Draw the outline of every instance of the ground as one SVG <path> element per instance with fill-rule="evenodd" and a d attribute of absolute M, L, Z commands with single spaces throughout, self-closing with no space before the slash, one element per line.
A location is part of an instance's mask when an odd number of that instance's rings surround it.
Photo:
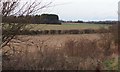
<path fill-rule="evenodd" d="M 98 29 L 104 27 L 105 28 L 107 28 L 112 25 L 98 24 L 94 24 L 80 23 L 64 23 L 61 25 L 57 25 L 51 24 L 53 25 L 43 24 L 30 24 L 29 27 L 33 30 L 65 30 L 78 29 L 78 30 L 85 29 Z"/>
<path fill-rule="evenodd" d="M 75 67 L 77 64 L 80 70 L 82 66 L 84 70 L 85 69 L 95 69 L 97 65 L 97 58 L 95 58 L 95 63 L 94 60 L 89 57 L 89 55 L 93 55 L 93 56 L 98 54 L 99 55 L 99 59 L 104 60 L 104 56 L 106 60 L 107 57 L 103 55 L 105 50 L 108 51 L 108 49 L 106 50 L 107 47 L 112 51 L 114 50 L 114 46 L 112 46 L 113 47 L 112 50 L 111 50 L 111 42 L 109 42 L 109 35 L 108 38 L 104 37 L 102 42 L 101 40 L 99 45 L 99 41 L 98 43 L 96 43 L 101 37 L 101 35 L 99 34 L 85 34 L 69 35 L 65 34 L 63 35 L 26 35 L 21 35 L 17 36 L 17 40 L 15 39 L 14 41 L 14 39 L 8 44 L 11 46 L 7 46 L 2 50 L 7 51 L 9 52 L 7 53 L 13 54 L 13 56 L 11 55 L 10 63 L 9 61 L 6 61 L 3 63 L 4 67 L 2 68 L 6 69 L 4 68 L 9 68 L 9 66 L 7 67 L 7 66 L 9 62 L 10 67 L 12 67 L 16 69 L 19 68 L 17 69 L 25 68 L 24 66 L 26 65 L 26 68 L 30 68 L 30 66 L 34 68 L 34 67 L 38 65 L 38 67 L 36 68 L 40 69 L 40 67 L 38 63 L 43 63 L 43 67 L 48 64 L 49 67 L 44 67 L 49 69 L 51 69 L 51 67 L 55 68 L 54 64 L 58 63 L 58 65 L 57 66 L 62 64 L 66 64 L 65 67 L 68 65 L 68 68 L 65 69 L 71 69 L 72 68 L 75 69 L 77 68 Z M 31 24 L 31 25 L 33 28 L 33 30 L 38 30 L 42 29 L 45 30 L 59 30 L 76 29 L 88 29 L 90 28 L 94 29 L 98 29 L 102 27 L 108 28 L 110 26 L 108 25 L 103 25 L 97 24 L 99 25 L 93 24 L 71 24 L 53 25 L 47 25 Z M 71 57 L 67 56 L 67 52 L 65 56 L 64 54 L 66 51 L 67 50 L 63 48 L 69 48 L 68 54 L 72 51 L 79 52 L 80 50 L 81 54 L 80 56 L 87 57 L 87 59 L 79 58 L 75 57 Z M 109 59 L 116 58 L 116 61 L 113 61 L 114 65 L 117 66 L 116 64 L 118 63 L 117 60 L 117 53 L 116 55 L 115 53 L 111 55 L 110 58 L 108 56 L 108 60 Z M 114 68 L 111 68 L 112 65 L 109 64 L 111 64 L 110 61 L 105 60 L 106 62 L 107 67 L 111 66 L 110 67 L 111 70 L 112 69 Z M 20 61 L 20 66 L 14 66 L 18 64 L 17 60 L 18 61 Z M 67 47 L 65 44 L 67 43 L 67 41 L 70 46 Z M 69 42 L 72 42 L 76 44 L 69 44 Z M 64 60 L 64 59 L 69 61 L 66 63 Z M 102 52 L 100 56 L 99 51 L 99 50 Z M 61 57 L 57 57 L 59 56 L 60 53 L 61 55 Z M 42 59 L 45 63 L 41 62 Z M 58 58 L 58 61 L 56 60 L 57 61 L 54 60 Z M 80 59 L 84 62 L 82 62 L 78 59 Z M 76 42 L 73 41 L 78 41 L 78 43 Z M 78 63 L 81 63 L 79 66 Z M 106 45 L 108 42 L 108 46 Z M 70 47 L 72 49 L 69 49 Z M 58 56 L 55 55 L 59 54 L 58 55 Z M 72 67 L 70 68 L 70 65 Z M 110 49 L 109 47 L 110 44 Z M 78 61 L 75 60 L 77 59 Z M 74 63 L 76 64 L 71 64 Z M 92 66 L 90 65 L 93 64 Z M 60 68 L 62 67 L 57 67 Z M 105 34 L 107 35 L 109 34 Z M 35 61 L 34 59 L 35 57 Z M 45 61 L 44 59 L 45 57 Z M 73 59 L 73 63 L 72 61 Z M 75 49 L 77 50 L 74 50 Z M 11 51 L 8 51 L 9 50 Z M 44 58 L 41 58 L 42 57 Z M 36 63 L 33 63 L 34 62 Z"/>

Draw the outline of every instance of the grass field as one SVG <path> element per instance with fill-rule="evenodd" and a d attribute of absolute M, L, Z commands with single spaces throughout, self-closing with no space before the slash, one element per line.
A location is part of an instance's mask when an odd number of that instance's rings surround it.
<path fill-rule="evenodd" d="M 92 24 L 78 23 L 74 23 L 76 24 L 70 23 L 65 23 L 67 24 L 57 25 L 53 25 L 55 24 L 50 25 L 46 24 L 30 24 L 30 27 L 32 27 L 32 30 L 67 30 L 76 29 L 80 30 L 81 29 L 98 29 L 103 27 L 106 28 L 107 28 L 111 25 L 99 24 Z"/>

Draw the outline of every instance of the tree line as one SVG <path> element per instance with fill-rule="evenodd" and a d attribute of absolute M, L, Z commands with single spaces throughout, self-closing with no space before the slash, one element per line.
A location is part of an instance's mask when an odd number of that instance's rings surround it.
<path fill-rule="evenodd" d="M 90 21 L 85 23 L 96 24 L 111 24 L 109 25 L 113 24 L 117 24 L 118 21 Z"/>
<path fill-rule="evenodd" d="M 24 23 L 37 24 L 61 24 L 61 22 L 59 20 L 59 16 L 54 14 L 43 14 L 41 15 L 29 15 L 23 16 L 25 15 L 17 16 L 12 16 L 14 15 L 8 16 L 3 16 L 2 18 L 2 22 L 5 23 Z"/>
<path fill-rule="evenodd" d="M 94 24 L 107 24 L 112 25 L 113 24 L 117 24 L 118 21 L 88 21 L 86 22 L 81 20 L 73 21 L 67 21 L 61 20 L 62 23 L 81 23 Z"/>

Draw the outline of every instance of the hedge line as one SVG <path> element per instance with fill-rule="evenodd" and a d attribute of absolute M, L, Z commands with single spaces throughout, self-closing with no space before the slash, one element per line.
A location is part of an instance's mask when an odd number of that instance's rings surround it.
<path fill-rule="evenodd" d="M 110 31 L 106 30 L 102 30 L 98 29 L 100 30 L 89 29 L 86 29 L 82 30 L 36 30 L 38 31 L 30 30 L 32 31 L 26 30 L 18 32 L 18 35 L 52 35 L 59 34 L 57 35 L 62 34 L 87 34 L 100 33 L 106 33 Z M 3 32 L 8 32 L 4 30 L 3 30 Z"/>

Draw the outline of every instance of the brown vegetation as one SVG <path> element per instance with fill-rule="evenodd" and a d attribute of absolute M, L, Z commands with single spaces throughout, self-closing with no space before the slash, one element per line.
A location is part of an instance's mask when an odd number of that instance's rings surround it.
<path fill-rule="evenodd" d="M 9 50 L 7 50 L 8 52 L 4 54 L 3 55 L 3 69 L 6 70 L 94 70 L 98 67 L 100 67 L 100 69 L 106 69 L 103 63 L 105 60 L 113 58 L 113 52 L 115 48 L 113 46 L 110 37 L 104 37 L 104 35 L 103 35 L 99 37 L 99 35 L 82 35 L 84 36 L 78 35 L 58 35 L 54 36 L 50 35 L 52 36 L 25 36 L 21 36 L 17 37 L 19 38 L 18 40 L 12 40 L 10 44 L 9 42 L 9 47 L 7 48 L 8 47 L 4 48 Z M 3 53 L 7 51 L 6 50 L 4 51 L 3 49 Z M 19 39 L 24 39 L 22 40 L 19 41 Z M 35 38 L 32 38 L 33 37 Z M 93 39 L 90 39 L 91 38 Z M 12 48 L 9 48 L 10 47 Z M 106 54 L 107 53 L 109 54 Z"/>

